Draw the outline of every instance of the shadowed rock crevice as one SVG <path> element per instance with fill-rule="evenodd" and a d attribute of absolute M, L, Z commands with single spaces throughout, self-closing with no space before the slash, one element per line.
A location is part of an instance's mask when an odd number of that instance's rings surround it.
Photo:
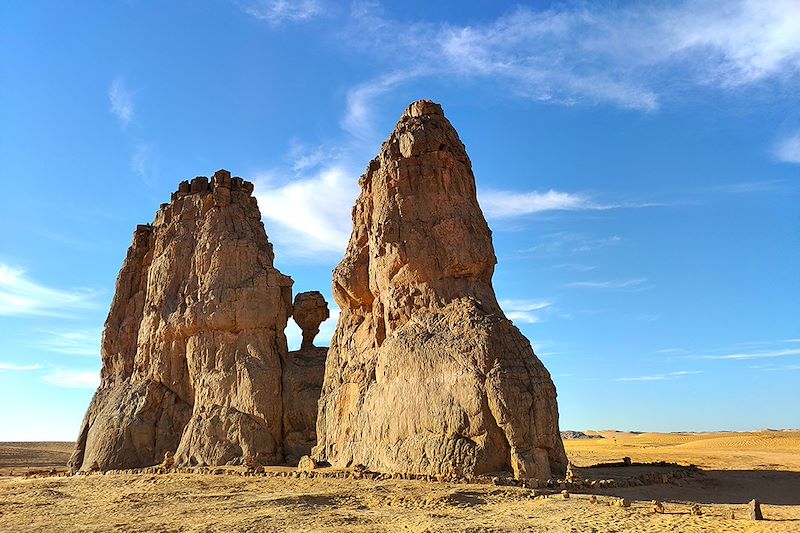
<path fill-rule="evenodd" d="M 517 477 L 549 478 L 554 473 L 563 474 L 567 463 L 559 433 L 555 389 L 549 374 L 517 328 L 504 315 L 497 302 L 491 282 L 496 261 L 490 231 L 477 202 L 475 181 L 465 147 L 437 104 L 421 100 L 410 106 L 359 181 L 361 193 L 353 210 L 353 230 L 345 257 L 333 272 L 334 297 L 342 310 L 329 352 L 319 410 L 314 460 L 340 466 L 362 464 L 375 470 L 428 474 L 475 474 L 511 468 Z"/>

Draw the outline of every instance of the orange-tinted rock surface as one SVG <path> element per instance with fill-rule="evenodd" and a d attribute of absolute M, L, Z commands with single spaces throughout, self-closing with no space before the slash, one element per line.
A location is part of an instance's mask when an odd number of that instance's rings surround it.
<path fill-rule="evenodd" d="M 182 183 L 169 204 L 163 204 L 152 225 L 139 226 L 118 278 L 115 295 L 104 329 L 101 350 L 103 362 L 102 381 L 84 419 L 76 450 L 69 464 L 76 470 L 96 463 L 101 469 L 141 467 L 160 463 L 166 452 L 174 452 L 177 464 L 222 464 L 239 462 L 248 455 L 266 465 L 283 462 L 282 360 L 288 355 L 284 328 L 292 312 L 291 279 L 273 267 L 273 256 L 250 183 L 219 170 L 210 181 L 205 177 Z"/>
<path fill-rule="evenodd" d="M 333 273 L 333 291 L 342 313 L 328 353 L 317 424 L 318 443 L 312 455 L 315 460 L 341 466 L 360 464 L 377 471 L 474 474 L 512 469 L 517 477 L 546 479 L 564 473 L 567 463 L 559 432 L 555 387 L 549 374 L 534 353 L 529 342 L 504 315 L 497 302 L 492 285 L 495 258 L 490 231 L 477 202 L 475 179 L 464 146 L 439 105 L 424 100 L 410 105 L 360 181 L 361 193 L 353 210 L 353 231 L 344 258 Z"/>

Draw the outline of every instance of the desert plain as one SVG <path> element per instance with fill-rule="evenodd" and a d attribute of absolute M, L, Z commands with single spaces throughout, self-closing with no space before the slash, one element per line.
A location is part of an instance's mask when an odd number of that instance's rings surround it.
<path fill-rule="evenodd" d="M 166 473 L 66 475 L 66 463 L 75 443 L 4 443 L 0 445 L 0 531 L 322 531 L 501 531 L 594 532 L 639 531 L 787 532 L 800 530 L 800 431 L 764 431 L 744 433 L 633 433 L 613 431 L 585 432 L 602 438 L 564 439 L 567 455 L 579 474 L 587 478 L 622 478 L 660 468 L 638 464 L 661 462 L 700 467 L 688 477 L 648 485 L 574 490 L 566 499 L 558 487 L 535 489 L 493 483 L 490 477 L 475 483 L 430 482 L 421 480 L 314 477 L 287 467 L 268 467 L 264 475 L 244 476 L 244 467 L 231 467 L 206 474 Z M 747 503 L 754 498 L 761 501 L 764 521 L 751 521 Z M 591 465 L 617 462 L 629 456 L 634 466 L 598 468 Z M 664 513 L 654 512 L 653 500 L 663 501 Z M 630 500 L 630 508 L 614 505 L 621 497 Z M 701 515 L 691 514 L 692 506 L 699 505 Z"/>

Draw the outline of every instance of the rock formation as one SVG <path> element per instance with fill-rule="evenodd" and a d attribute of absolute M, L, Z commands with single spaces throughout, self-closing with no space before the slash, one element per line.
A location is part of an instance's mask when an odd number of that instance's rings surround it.
<path fill-rule="evenodd" d="M 297 294 L 294 301 L 293 308 L 293 318 L 302 331 L 302 340 L 301 349 L 309 349 L 314 348 L 313 340 L 319 332 L 319 325 L 330 317 L 330 313 L 325 300 L 321 293 L 317 291 L 310 291 Z"/>
<path fill-rule="evenodd" d="M 161 206 L 152 225 L 138 226 L 116 284 L 116 291 L 102 337 L 102 382 L 88 409 L 70 465 L 75 470 L 97 464 L 101 469 L 142 467 L 159 463 L 167 452 L 174 452 L 176 464 L 221 464 L 241 462 L 248 455 L 267 465 L 283 461 L 283 425 L 282 366 L 288 352 L 284 330 L 292 311 L 291 280 L 273 267 L 273 252 L 263 226 L 251 183 L 219 170 L 210 181 L 203 176 L 181 184 L 170 203 Z"/>
<path fill-rule="evenodd" d="M 285 463 L 295 466 L 301 457 L 308 455 L 316 442 L 316 430 L 317 408 L 323 381 L 327 348 L 316 348 L 312 342 L 319 331 L 319 325 L 330 316 L 327 304 L 321 293 L 314 291 L 296 294 L 293 307 L 293 318 L 302 330 L 303 338 L 300 350 L 289 352 L 282 365 L 283 421 Z"/>
<path fill-rule="evenodd" d="M 429 474 L 474 474 L 510 470 L 519 478 L 548 478 L 555 474 L 563 475 L 567 462 L 559 433 L 555 385 L 523 335 L 504 315 L 497 302 L 491 282 L 496 261 L 490 231 L 477 202 L 475 179 L 464 146 L 439 105 L 424 100 L 411 104 L 360 180 L 361 193 L 353 210 L 353 230 L 345 256 L 333 274 L 334 297 L 342 312 L 329 350 L 317 425 L 318 443 L 312 455 L 316 461 L 341 466 L 361 464 L 373 470 Z"/>

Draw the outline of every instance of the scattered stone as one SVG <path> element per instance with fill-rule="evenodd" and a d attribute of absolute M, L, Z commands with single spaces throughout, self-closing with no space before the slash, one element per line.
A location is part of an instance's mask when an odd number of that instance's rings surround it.
<path fill-rule="evenodd" d="M 164 458 L 161 466 L 166 469 L 171 469 L 175 466 L 175 462 L 174 455 L 171 451 L 165 451 Z"/>
<path fill-rule="evenodd" d="M 620 507 L 627 508 L 631 506 L 631 503 L 629 499 L 625 498 L 620 498 L 616 500 L 615 499 L 614 505 L 618 507 Z"/>
<path fill-rule="evenodd" d="M 690 514 L 694 516 L 701 516 L 702 514 L 702 510 L 699 504 L 693 504 L 690 508 Z"/>
<path fill-rule="evenodd" d="M 569 491 L 565 490 L 563 490 L 562 489 L 561 494 L 564 499 L 569 499 L 570 495 Z"/>
<path fill-rule="evenodd" d="M 315 460 L 307 455 L 303 455 L 299 461 L 297 466 L 298 470 L 303 471 L 311 471 L 317 468 L 317 464 Z"/>
<path fill-rule="evenodd" d="M 665 511 L 663 503 L 659 501 L 654 500 L 652 503 L 653 505 L 653 512 L 656 513 L 663 514 Z"/>
<path fill-rule="evenodd" d="M 373 469 L 434 474 L 443 469 L 468 474 L 512 470 L 517 479 L 564 474 L 567 462 L 558 427 L 556 392 L 551 377 L 523 335 L 502 312 L 491 284 L 496 260 L 490 231 L 477 200 L 475 179 L 465 147 L 439 105 L 425 100 L 411 104 L 359 182 L 362 191 L 353 210 L 353 230 L 346 254 L 333 273 L 334 298 L 342 310 L 329 352 L 318 417 L 318 441 L 312 455 L 337 467 L 360 461 Z"/>
<path fill-rule="evenodd" d="M 758 521 L 764 519 L 761 511 L 760 502 L 756 499 L 754 499 L 749 502 L 749 509 L 750 519 Z"/>
<path fill-rule="evenodd" d="M 591 504 L 597 504 L 598 502 L 598 500 L 596 496 L 595 495 L 591 495 L 589 500 Z"/>
<path fill-rule="evenodd" d="M 567 466 L 565 479 L 567 483 L 578 485 L 583 483 L 583 478 L 571 462 L 568 462 Z"/>
<path fill-rule="evenodd" d="M 243 465 L 247 470 L 254 471 L 260 464 L 254 455 L 249 454 L 244 457 L 243 461 Z"/>
<path fill-rule="evenodd" d="M 626 466 L 630 466 L 632 465 L 632 461 L 630 457 L 623 457 L 623 465 Z"/>

